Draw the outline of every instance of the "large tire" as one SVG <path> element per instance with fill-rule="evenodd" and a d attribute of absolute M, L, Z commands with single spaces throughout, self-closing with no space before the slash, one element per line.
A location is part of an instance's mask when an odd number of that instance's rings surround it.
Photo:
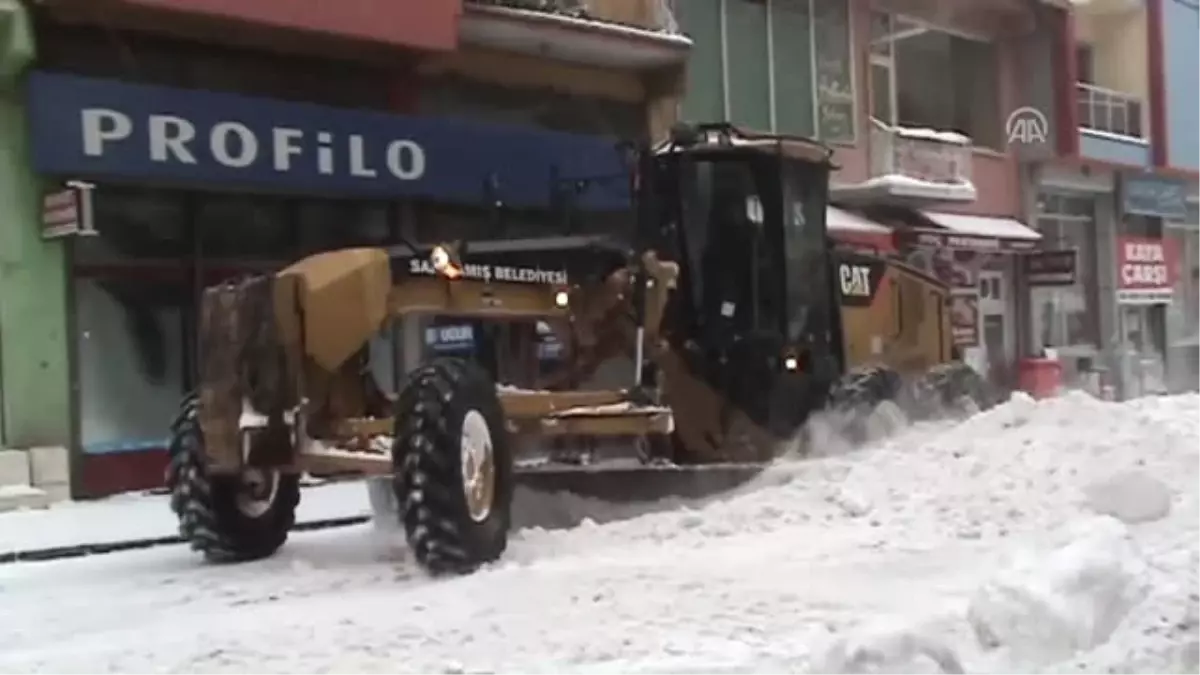
<path fill-rule="evenodd" d="M 419 564 L 432 574 L 465 574 L 501 557 L 507 545 L 514 485 L 513 463 L 505 421 L 495 385 L 479 366 L 456 359 L 436 359 L 412 372 L 397 401 L 393 458 L 396 494 L 408 544 Z M 468 486 L 468 473 L 478 480 L 476 486 Z M 477 475 L 471 471 L 476 464 L 483 468 Z"/>
<path fill-rule="evenodd" d="M 828 408 L 834 433 L 855 446 L 870 441 L 875 434 L 875 425 L 874 417 L 882 404 L 889 403 L 895 408 L 903 390 L 902 380 L 896 372 L 881 366 L 866 366 L 849 371 L 836 381 L 830 390 Z"/>
<path fill-rule="evenodd" d="M 919 416 L 923 419 L 929 419 L 966 414 L 989 409 L 1001 402 L 1001 396 L 979 373 L 964 362 L 954 361 L 935 366 L 922 375 L 914 384 L 914 399 Z"/>
<path fill-rule="evenodd" d="M 193 394 L 184 399 L 180 412 L 171 427 L 170 458 L 167 475 L 171 508 L 178 517 L 180 534 L 193 550 L 201 551 L 208 561 L 220 563 L 242 562 L 269 557 L 284 544 L 295 521 L 295 511 L 300 499 L 298 477 L 294 474 L 264 471 L 258 474 L 261 480 L 252 485 L 241 476 L 208 475 L 205 464 L 203 435 L 197 418 L 199 399 Z"/>

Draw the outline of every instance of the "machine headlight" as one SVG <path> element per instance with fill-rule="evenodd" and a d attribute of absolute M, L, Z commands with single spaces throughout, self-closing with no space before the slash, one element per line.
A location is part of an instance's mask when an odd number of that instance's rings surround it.
<path fill-rule="evenodd" d="M 569 294 L 565 291 L 558 291 L 556 294 L 554 299 L 556 307 L 563 308 L 567 307 L 569 303 Z"/>
<path fill-rule="evenodd" d="M 798 360 L 794 357 L 789 356 L 785 358 L 784 365 L 786 370 L 791 371 L 797 370 L 798 366 Z"/>
<path fill-rule="evenodd" d="M 454 256 L 451 251 L 444 246 L 438 245 L 433 250 L 430 255 L 430 260 L 435 271 L 447 278 L 452 279 L 457 279 L 461 277 L 463 273 L 461 266 L 455 261 Z"/>

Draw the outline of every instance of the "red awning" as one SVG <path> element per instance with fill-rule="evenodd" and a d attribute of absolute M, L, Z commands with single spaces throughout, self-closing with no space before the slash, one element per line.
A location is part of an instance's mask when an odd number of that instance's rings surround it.
<path fill-rule="evenodd" d="M 830 206 L 827 210 L 827 231 L 834 241 L 852 248 L 880 254 L 890 253 L 896 251 L 893 229 L 854 213 Z"/>

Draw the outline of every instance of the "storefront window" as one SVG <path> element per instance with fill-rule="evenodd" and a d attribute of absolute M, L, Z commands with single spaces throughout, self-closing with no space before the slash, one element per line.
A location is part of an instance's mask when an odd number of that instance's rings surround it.
<path fill-rule="evenodd" d="M 100 236 L 76 240 L 74 297 L 82 443 L 84 453 L 95 454 L 164 447 L 167 421 L 171 419 L 186 385 L 187 359 L 183 335 L 192 300 L 185 202 L 180 193 L 107 188 L 95 191 L 95 214 Z"/>
<path fill-rule="evenodd" d="M 1099 351 L 1098 300 L 1094 291 L 1095 267 L 1095 224 L 1091 199 L 1044 193 L 1041 198 L 1038 228 L 1043 237 L 1040 246 L 1043 250 L 1074 250 L 1076 254 L 1075 284 L 1068 286 L 1036 286 L 1031 289 L 1033 336 L 1034 350 L 1055 349 L 1064 365 L 1064 376 L 1069 386 L 1075 381 L 1095 358 Z"/>
<path fill-rule="evenodd" d="M 1167 308 L 1167 334 L 1168 388 L 1173 391 L 1197 390 L 1200 386 L 1200 224 L 1199 219 L 1193 219 L 1188 223 L 1174 224 L 1166 230 L 1167 238 L 1172 239 L 1178 256 L 1175 286 L 1171 304 Z"/>
<path fill-rule="evenodd" d="M 252 259 L 263 261 L 277 260 L 282 263 L 288 262 L 292 251 L 292 233 L 287 224 L 286 206 L 283 200 L 263 197 L 212 195 L 196 195 L 195 200 L 195 227 L 199 235 L 199 254 L 205 262 L 217 259 L 231 260 Z"/>
<path fill-rule="evenodd" d="M 203 287 L 243 273 L 271 270 L 289 263 L 304 253 L 341 247 L 386 243 L 390 238 L 388 203 L 341 200 L 293 200 L 274 197 L 135 189 L 101 185 L 95 191 L 95 215 L 99 235 L 74 241 L 74 296 L 83 452 L 104 453 L 165 447 L 166 427 L 184 393 L 193 386 L 195 367 L 196 300 Z"/>
<path fill-rule="evenodd" d="M 362 202 L 346 200 L 318 199 L 306 199 L 295 202 L 296 234 L 300 251 L 306 253 L 346 247 L 386 245 L 395 241 L 393 234 L 393 224 L 389 217 L 389 204 L 385 202 Z"/>
<path fill-rule="evenodd" d="M 587 235 L 600 235 L 632 241 L 635 218 L 632 210 L 604 211 L 564 208 L 557 211 L 506 208 L 490 209 L 483 206 L 468 206 L 427 202 L 417 204 L 415 237 L 420 241 L 449 240 L 459 239 L 480 241 L 484 240 L 530 238 Z"/>

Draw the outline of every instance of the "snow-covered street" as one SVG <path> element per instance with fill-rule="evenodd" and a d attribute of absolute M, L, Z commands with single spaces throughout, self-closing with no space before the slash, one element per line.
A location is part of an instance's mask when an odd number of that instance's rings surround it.
<path fill-rule="evenodd" d="M 49 562 L 0 565 L 0 672 L 806 672 L 1197 672 L 1198 621 L 1200 398 L 1193 394 L 1113 404 L 1074 393 L 1039 403 L 1024 396 L 963 422 L 917 426 L 869 449 L 801 461 L 784 461 L 747 488 L 710 503 L 678 503 L 637 515 L 600 504 L 527 493 L 518 494 L 519 529 L 503 561 L 468 577 L 432 580 L 419 573 L 395 538 L 366 525 L 294 534 L 280 554 L 261 563 L 210 567 L 181 545 Z M 529 523 L 561 523 L 586 510 L 597 518 L 570 528 L 542 529 Z"/>

